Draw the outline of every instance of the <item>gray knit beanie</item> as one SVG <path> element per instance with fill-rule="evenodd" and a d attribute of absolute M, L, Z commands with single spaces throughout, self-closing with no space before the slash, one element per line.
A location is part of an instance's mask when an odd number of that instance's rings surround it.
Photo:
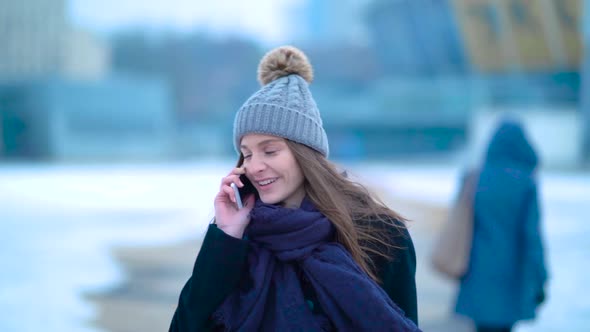
<path fill-rule="evenodd" d="M 309 89 L 309 84 L 313 79 L 313 71 L 311 65 L 303 52 L 291 46 L 282 46 L 267 53 L 262 59 L 258 68 L 258 79 L 263 87 L 252 95 L 241 107 L 235 117 L 233 134 L 235 148 L 238 153 L 241 140 L 246 134 L 255 133 L 277 136 L 305 145 L 319 152 L 327 157 L 329 153 L 328 141 L 322 122 L 319 111 Z"/>

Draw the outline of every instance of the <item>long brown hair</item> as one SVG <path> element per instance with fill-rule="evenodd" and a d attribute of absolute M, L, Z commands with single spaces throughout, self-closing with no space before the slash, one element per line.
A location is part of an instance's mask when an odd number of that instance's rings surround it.
<path fill-rule="evenodd" d="M 379 198 L 372 194 L 362 185 L 348 178 L 338 170 L 336 166 L 325 158 L 322 154 L 304 145 L 285 139 L 288 147 L 292 152 L 300 167 L 305 178 L 304 186 L 307 196 L 320 212 L 328 218 L 336 228 L 336 240 L 348 250 L 355 261 L 372 279 L 379 282 L 374 263 L 371 259 L 369 253 L 389 259 L 389 250 L 384 251 L 383 248 L 393 248 L 391 234 L 387 229 L 405 227 L 405 219 L 385 205 Z M 244 156 L 240 155 L 238 166 L 242 165 Z"/>

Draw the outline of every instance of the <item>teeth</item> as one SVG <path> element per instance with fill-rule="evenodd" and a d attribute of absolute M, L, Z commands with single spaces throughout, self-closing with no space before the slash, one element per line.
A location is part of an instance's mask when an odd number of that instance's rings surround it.
<path fill-rule="evenodd" d="M 267 180 L 258 182 L 261 186 L 267 185 L 276 181 L 276 179 L 271 179 Z"/>

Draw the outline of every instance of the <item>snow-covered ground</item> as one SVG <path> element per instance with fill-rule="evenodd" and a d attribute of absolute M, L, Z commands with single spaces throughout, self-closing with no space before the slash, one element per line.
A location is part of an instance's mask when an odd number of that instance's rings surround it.
<path fill-rule="evenodd" d="M 173 242 L 202 235 L 213 215 L 212 200 L 218 188 L 220 179 L 231 169 L 233 161 L 206 161 L 178 164 L 146 165 L 8 165 L 0 167 L 0 286 L 0 331 L 96 331 L 85 323 L 94 316 L 94 310 L 82 297 L 82 292 L 99 290 L 114 285 L 121 277 L 121 272 L 109 255 L 109 248 L 115 245 L 149 245 Z M 588 282 L 590 255 L 590 223 L 586 222 L 590 200 L 590 174 L 542 173 L 540 182 L 543 202 L 545 231 L 551 277 L 548 303 L 541 309 L 539 320 L 533 325 L 522 326 L 519 331 L 583 331 L 590 323 L 590 287 Z M 388 165 L 365 164 L 352 167 L 354 173 L 370 182 L 379 183 L 396 195 L 442 205 L 448 204 L 455 193 L 458 169 L 452 166 Z"/>
<path fill-rule="evenodd" d="M 116 245 L 133 245 L 169 243 L 204 233 L 207 225 L 213 216 L 213 200 L 220 178 L 228 168 L 217 163 L 198 163 L 200 164 L 165 166 L 27 166 L 0 167 L 0 272 L 0 331 L 96 331 L 86 325 L 86 321 L 93 318 L 94 310 L 82 297 L 83 291 L 98 291 L 113 285 L 122 277 L 122 272 L 109 255 L 109 249 Z"/>

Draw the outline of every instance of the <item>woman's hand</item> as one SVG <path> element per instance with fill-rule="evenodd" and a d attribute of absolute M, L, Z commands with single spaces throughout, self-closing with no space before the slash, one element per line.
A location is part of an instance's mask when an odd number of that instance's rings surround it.
<path fill-rule="evenodd" d="M 246 228 L 250 221 L 250 212 L 254 206 L 255 198 L 253 194 L 242 198 L 244 207 L 242 209 L 238 209 L 234 192 L 230 185 L 233 182 L 240 188 L 245 185 L 240 181 L 240 175 L 245 173 L 245 169 L 242 167 L 240 168 L 234 168 L 230 174 L 222 179 L 220 190 L 216 196 L 214 202 L 216 223 L 219 229 L 223 230 L 228 235 L 241 239 Z"/>

